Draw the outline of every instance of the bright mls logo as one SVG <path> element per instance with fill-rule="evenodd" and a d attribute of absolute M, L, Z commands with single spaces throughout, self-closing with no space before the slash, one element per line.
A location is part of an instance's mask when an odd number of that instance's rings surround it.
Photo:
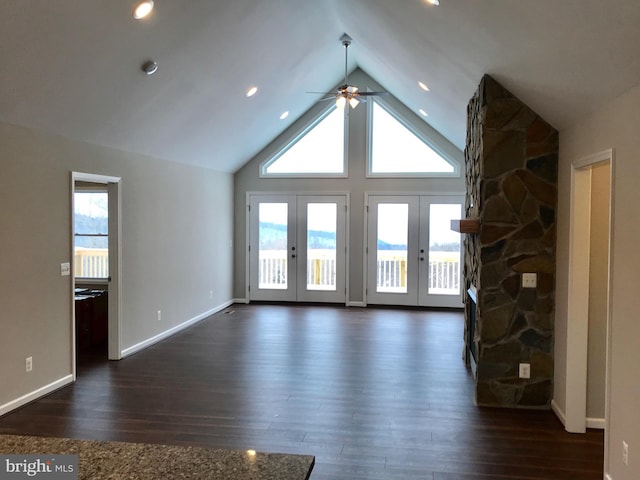
<path fill-rule="evenodd" d="M 0 480 L 8 480 L 31 479 L 45 478 L 49 480 L 78 480 L 78 455 L 0 455 Z"/>

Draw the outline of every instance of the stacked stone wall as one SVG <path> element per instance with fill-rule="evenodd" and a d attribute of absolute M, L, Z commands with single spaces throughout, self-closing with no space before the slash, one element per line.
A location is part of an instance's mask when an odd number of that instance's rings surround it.
<path fill-rule="evenodd" d="M 489 76 L 484 76 L 468 107 L 467 146 L 465 150 L 467 191 L 466 212 L 468 217 L 480 219 L 480 233 L 465 236 L 465 283 L 477 287 L 477 297 L 475 339 L 465 338 L 466 342 L 475 341 L 477 354 L 476 385 L 477 404 L 537 408 L 548 408 L 552 397 L 553 367 L 553 324 L 555 304 L 555 261 L 558 151 L 558 132 Z M 522 273 L 537 273 L 537 288 L 521 288 Z M 531 379 L 519 379 L 519 363 L 530 363 Z"/>

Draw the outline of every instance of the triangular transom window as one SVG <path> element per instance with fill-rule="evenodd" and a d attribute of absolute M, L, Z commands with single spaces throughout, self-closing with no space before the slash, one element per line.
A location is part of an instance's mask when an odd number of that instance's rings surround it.
<path fill-rule="evenodd" d="M 333 108 L 300 134 L 274 157 L 262 165 L 261 170 L 262 176 L 346 176 L 345 157 L 345 112 L 340 109 Z"/>
<path fill-rule="evenodd" d="M 374 176 L 442 176 L 457 175 L 457 170 L 455 165 L 448 161 L 431 147 L 426 141 L 375 100 L 372 106 L 371 122 L 369 175 Z"/>

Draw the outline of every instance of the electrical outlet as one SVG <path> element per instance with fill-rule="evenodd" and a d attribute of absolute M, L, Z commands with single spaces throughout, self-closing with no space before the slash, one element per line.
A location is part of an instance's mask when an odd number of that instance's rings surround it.
<path fill-rule="evenodd" d="M 623 462 L 627 467 L 628 465 L 629 457 L 628 444 L 624 441 L 622 441 L 622 458 Z"/>
<path fill-rule="evenodd" d="M 525 288 L 536 288 L 537 286 L 537 274 L 535 273 L 523 273 L 522 276 L 522 287 Z"/>
<path fill-rule="evenodd" d="M 25 362 L 25 369 L 27 373 L 32 371 L 33 369 L 33 359 L 30 355 L 30 357 L 26 357 Z"/>
<path fill-rule="evenodd" d="M 530 364 L 528 363 L 520 363 L 519 366 L 519 378 L 524 379 L 529 379 L 530 377 Z"/>
<path fill-rule="evenodd" d="M 161 310 L 158 310 L 157 313 L 157 321 L 161 321 L 162 317 L 162 313 Z"/>

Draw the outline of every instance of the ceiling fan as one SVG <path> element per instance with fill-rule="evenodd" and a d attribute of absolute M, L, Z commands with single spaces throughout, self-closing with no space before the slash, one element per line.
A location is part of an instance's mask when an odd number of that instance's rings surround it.
<path fill-rule="evenodd" d="M 344 84 L 336 89 L 335 91 L 328 93 L 329 97 L 321 99 L 324 100 L 328 100 L 335 99 L 337 108 L 344 109 L 347 103 L 354 109 L 362 101 L 366 99 L 362 97 L 385 95 L 389 93 L 385 91 L 371 92 L 360 92 L 357 86 L 348 85 L 348 47 L 352 44 L 352 39 L 348 34 L 344 33 L 340 38 L 341 43 L 345 48 L 345 65 Z M 309 92 L 312 93 L 320 93 L 318 92 Z"/>

